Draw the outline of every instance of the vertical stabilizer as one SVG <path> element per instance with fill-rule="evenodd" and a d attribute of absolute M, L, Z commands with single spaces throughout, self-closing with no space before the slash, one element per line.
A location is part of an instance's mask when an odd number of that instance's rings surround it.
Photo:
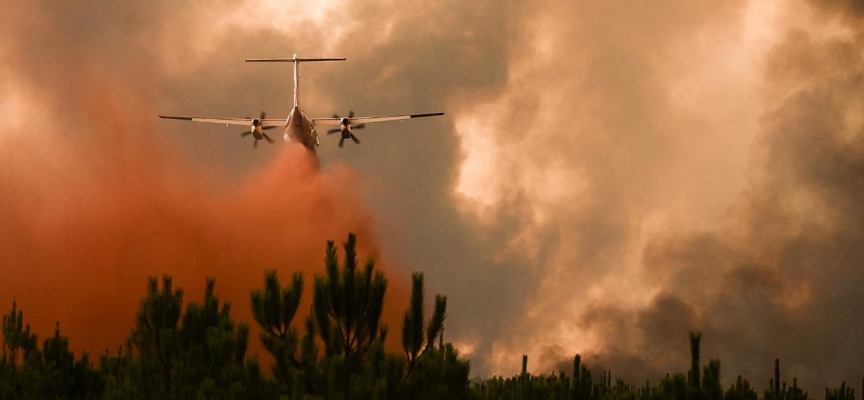
<path fill-rule="evenodd" d="M 296 54 L 289 58 L 280 58 L 258 59 L 246 59 L 245 62 L 289 62 L 293 63 L 294 90 L 293 94 L 294 102 L 294 108 L 298 107 L 299 100 L 298 96 L 299 80 L 299 63 L 304 62 L 333 61 L 343 61 L 347 58 L 299 58 Z"/>

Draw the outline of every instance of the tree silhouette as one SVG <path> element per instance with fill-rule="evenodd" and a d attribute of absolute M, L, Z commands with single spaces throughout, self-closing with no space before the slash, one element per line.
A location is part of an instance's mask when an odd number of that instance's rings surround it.
<path fill-rule="evenodd" d="M 736 380 L 736 382 L 724 393 L 724 400 L 758 400 L 758 393 L 751 387 L 748 381 L 739 375 Z"/>
<path fill-rule="evenodd" d="M 269 390 L 261 375 L 257 360 L 245 360 L 248 341 L 248 326 L 244 323 L 235 323 L 230 316 L 230 303 L 220 303 L 214 292 L 215 281 L 208 278 L 203 303 L 190 303 L 182 314 L 182 289 L 173 290 L 171 276 L 164 276 L 161 291 L 155 278 L 150 278 L 147 295 L 141 303 L 135 327 L 129 340 L 129 351 L 117 357 L 126 357 L 126 361 L 121 363 L 106 356 L 110 384 L 106 390 L 113 396 L 119 398 L 171 399 L 200 398 L 229 398 L 264 396 Z"/>
<path fill-rule="evenodd" d="M 698 393 L 700 386 L 700 344 L 702 333 L 700 332 L 691 331 L 689 333 L 691 356 L 691 367 L 688 376 L 688 384 L 690 388 L 694 393 L 694 396 L 698 398 Z"/>
<path fill-rule="evenodd" d="M 302 296 L 303 282 L 302 274 L 294 273 L 291 285 L 282 287 L 275 270 L 266 271 L 264 290 L 255 290 L 251 292 L 251 301 L 254 320 L 262 329 L 260 339 L 266 350 L 272 354 L 275 360 L 273 371 L 275 376 L 285 388 L 289 388 L 293 383 L 294 369 L 301 368 L 301 358 L 297 353 L 299 341 L 299 336 L 297 330 L 291 326 Z M 304 349 L 310 351 L 307 347 L 310 343 L 306 339 Z M 314 346 L 314 339 L 310 342 Z"/>
<path fill-rule="evenodd" d="M 413 273 L 411 298 L 402 322 L 401 351 L 388 352 L 383 345 L 387 330 L 380 321 L 387 281 L 370 258 L 361 269 L 357 267 L 356 238 L 351 233 L 343 245 L 344 261 L 340 262 L 334 242 L 327 242 L 324 274 L 316 275 L 311 310 L 302 324 L 294 324 L 303 289 L 303 276 L 296 272 L 288 286 L 282 286 L 275 271 L 266 271 L 263 289 L 250 291 L 254 321 L 263 328 L 259 338 L 275 359 L 273 378 L 262 375 L 256 358 L 247 359 L 249 327 L 245 322 L 235 322 L 230 315 L 231 307 L 215 296 L 215 280 L 207 279 L 203 303 L 190 302 L 184 310 L 182 290 L 173 288 L 171 277 L 149 278 L 146 295 L 141 301 L 130 336 L 114 355 L 105 351 L 96 370 L 85 352 L 77 360 L 57 322 L 54 333 L 38 346 L 36 335 L 25 322 L 23 313 L 13 299 L 11 311 L 3 317 L 2 352 L 0 359 L 0 399 L 248 399 L 407 399 L 692 400 L 810 400 L 809 396 L 793 377 L 791 386 L 781 379 L 779 359 L 774 362 L 774 375 L 761 395 L 741 375 L 723 391 L 720 360 L 710 360 L 705 366 L 700 363 L 701 332 L 689 332 L 691 364 L 683 373 L 668 374 L 653 387 L 649 382 L 638 388 L 602 369 L 596 382 L 578 354 L 574 357 L 572 375 L 559 370 L 547 375 L 532 375 L 527 368 L 527 357 L 523 357 L 521 372 L 511 377 L 474 378 L 469 384 L 470 365 L 451 344 L 443 341 L 443 325 L 446 315 L 446 296 L 436 296 L 432 317 L 426 320 L 424 274 Z M 825 400 L 855 400 L 855 391 L 844 382 L 838 388 L 825 388 Z"/>
<path fill-rule="evenodd" d="M 37 346 L 37 335 L 31 332 L 29 324 L 24 324 L 23 311 L 17 308 L 17 302 L 13 300 L 12 308 L 9 315 L 3 315 L 3 353 L 0 361 L 0 398 L 7 399 L 38 399 L 45 381 L 39 372 L 41 368 L 41 354 Z M 18 356 L 20 352 L 22 356 L 20 362 Z"/>
<path fill-rule="evenodd" d="M 407 360 L 408 375 L 412 370 L 414 365 L 419 357 L 434 346 L 435 342 L 442 334 L 446 310 L 446 296 L 436 295 L 433 316 L 424 327 L 424 273 L 415 272 L 412 276 L 412 290 L 410 307 L 406 312 L 403 320 L 402 335 L 402 344 Z"/>
<path fill-rule="evenodd" d="M 172 278 L 167 275 L 163 277 L 162 291 L 159 290 L 158 281 L 154 276 L 150 278 L 148 284 L 148 294 L 142 302 L 137 315 L 137 324 L 131 335 L 130 341 L 137 351 L 140 358 L 140 384 L 146 395 L 155 398 L 168 398 L 171 388 L 171 371 L 179 349 L 178 326 L 181 315 L 183 293 L 182 289 L 172 290 Z"/>
<path fill-rule="evenodd" d="M 3 315 L 3 337 L 4 341 L 3 354 L 3 358 L 6 363 L 14 368 L 18 363 L 18 352 L 24 353 L 22 362 L 27 359 L 32 351 L 37 350 L 37 335 L 31 333 L 29 324 L 25 325 L 23 321 L 23 311 L 17 309 L 17 302 L 13 300 L 12 308 L 9 315 Z"/>
<path fill-rule="evenodd" d="M 73 352 L 69 348 L 69 338 L 60 334 L 59 321 L 55 327 L 55 335 L 44 341 L 42 349 L 44 370 L 42 372 L 44 376 L 43 394 L 47 397 L 56 398 L 69 398 L 74 399 L 91 397 L 102 392 L 104 385 L 103 381 L 90 362 L 88 353 L 84 352 L 79 360 L 75 360 Z"/>
<path fill-rule="evenodd" d="M 720 360 L 713 359 L 703 368 L 703 372 L 701 382 L 701 399 L 706 400 L 723 400 L 723 391 L 721 383 L 721 371 Z"/>
<path fill-rule="evenodd" d="M 354 234 L 349 234 L 348 239 L 343 246 L 345 257 L 344 263 L 340 269 L 336 248 L 333 241 L 328 241 L 325 261 L 326 271 L 325 275 L 316 275 L 315 279 L 313 309 L 317 332 L 322 340 L 327 357 L 342 356 L 349 364 L 355 364 L 362 360 L 373 344 L 385 340 L 387 329 L 380 321 L 384 297 L 387 287 L 387 281 L 382 272 L 374 270 L 374 260 L 368 259 L 363 270 L 357 270 L 356 238 Z"/>

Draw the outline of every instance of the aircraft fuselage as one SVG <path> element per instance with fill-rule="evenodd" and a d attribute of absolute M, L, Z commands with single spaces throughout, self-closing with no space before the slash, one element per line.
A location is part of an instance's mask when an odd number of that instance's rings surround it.
<path fill-rule="evenodd" d="M 312 120 L 296 105 L 291 111 L 286 121 L 284 135 L 285 141 L 293 140 L 303 145 L 308 149 L 314 152 L 319 143 L 318 135 L 314 127 Z"/>

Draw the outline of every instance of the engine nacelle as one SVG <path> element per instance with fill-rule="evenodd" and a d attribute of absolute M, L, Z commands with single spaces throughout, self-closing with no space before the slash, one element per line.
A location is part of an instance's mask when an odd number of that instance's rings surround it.
<path fill-rule="evenodd" d="M 252 120 L 250 128 L 250 132 L 255 133 L 257 138 L 258 136 L 256 135 L 262 134 L 261 120 L 257 118 L 256 118 Z"/>
<path fill-rule="evenodd" d="M 260 118 L 249 119 L 250 124 L 249 127 L 249 131 L 243 132 L 241 133 L 241 137 L 245 137 L 251 134 L 254 138 L 253 147 L 257 148 L 258 141 L 263 139 L 272 144 L 273 140 L 263 131 L 267 129 L 275 128 L 275 126 L 270 126 L 264 127 L 263 124 L 266 114 L 262 110 Z"/>
<path fill-rule="evenodd" d="M 340 128 L 341 138 L 344 139 L 349 139 L 351 135 L 350 126 L 350 121 L 348 118 L 342 117 L 340 123 Z"/>

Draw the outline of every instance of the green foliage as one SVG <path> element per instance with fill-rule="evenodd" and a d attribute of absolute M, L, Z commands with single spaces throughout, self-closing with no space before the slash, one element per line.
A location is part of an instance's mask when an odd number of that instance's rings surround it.
<path fill-rule="evenodd" d="M 845 380 L 838 389 L 833 389 L 826 388 L 825 400 L 854 400 L 855 398 L 854 391 L 851 387 L 847 387 Z"/>
<path fill-rule="evenodd" d="M 468 378 L 470 370 L 469 361 L 458 359 L 458 351 L 449 343 L 440 348 L 431 347 L 416 359 L 416 364 L 412 373 L 408 376 L 406 384 L 406 392 L 407 398 L 418 399 L 467 399 L 469 391 Z"/>
<path fill-rule="evenodd" d="M 757 392 L 751 387 L 748 381 L 739 375 L 736 380 L 736 382 L 724 393 L 724 400 L 757 400 L 758 398 Z"/>
<path fill-rule="evenodd" d="M 366 354 L 373 345 L 384 340 L 387 330 L 381 323 L 384 295 L 387 288 L 387 281 L 382 272 L 374 270 L 374 260 L 368 259 L 363 270 L 358 270 L 355 235 L 350 234 L 343 246 L 345 259 L 341 269 L 334 242 L 328 241 L 325 260 L 326 274 L 315 276 L 313 311 L 317 331 L 323 343 L 326 357 L 342 357 L 348 364 L 359 365 L 365 358 Z"/>
<path fill-rule="evenodd" d="M 408 374 L 410 374 L 418 358 L 434 347 L 436 339 L 443 337 L 443 327 L 446 311 L 446 296 L 437 295 L 435 299 L 435 305 L 433 316 L 424 327 L 424 277 L 422 273 L 416 272 L 412 276 L 412 290 L 410 307 L 406 312 L 403 320 L 402 335 L 402 344 L 407 360 Z"/>
<path fill-rule="evenodd" d="M 136 370 L 132 377 L 147 398 L 171 398 L 172 390 L 177 385 L 172 385 L 172 372 L 174 368 L 174 364 L 179 358 L 179 331 L 178 326 L 181 315 L 183 294 L 182 289 L 172 290 L 172 280 L 170 276 L 164 276 L 161 292 L 156 277 L 151 277 L 148 284 L 148 295 L 142 302 L 136 318 L 137 322 L 130 339 L 131 344 L 138 353 L 137 362 L 131 366 Z"/>
<path fill-rule="evenodd" d="M 44 340 L 41 352 L 37 346 L 37 338 L 23 322 L 23 311 L 17 309 L 17 304 L 13 301 L 12 310 L 8 316 L 4 316 L 4 355 L 0 360 L 0 399 L 40 399 L 47 398 L 70 399 L 82 399 L 99 398 L 103 389 L 103 380 L 94 369 L 86 352 L 77 361 L 69 348 L 69 339 L 60 333 L 59 323 L 56 324 L 54 336 Z M 23 356 L 19 363 L 15 355 L 20 351 Z"/>
<path fill-rule="evenodd" d="M 3 315 L 3 337 L 4 341 L 3 352 L 3 358 L 5 362 L 13 367 L 18 365 L 18 354 L 23 352 L 23 359 L 27 360 L 32 351 L 38 351 L 37 346 L 37 335 L 31 334 L 29 323 L 25 326 L 23 322 L 23 311 L 17 309 L 17 303 L 13 300 L 12 308 L 9 315 Z"/>
<path fill-rule="evenodd" d="M 721 369 L 719 360 L 714 359 L 709 361 L 708 365 L 704 366 L 701 383 L 701 399 L 706 400 L 723 400 L 724 394 L 721 384 Z"/>
<path fill-rule="evenodd" d="M 374 260 L 368 260 L 362 270 L 357 267 L 356 237 L 350 234 L 344 245 L 344 262 L 340 262 L 334 242 L 328 242 L 325 261 L 325 274 L 315 276 L 312 307 L 305 323 L 303 337 L 298 341 L 299 331 L 291 325 L 302 294 L 303 277 L 296 273 L 291 286 L 282 287 L 274 270 L 265 274 L 264 289 L 252 291 L 252 306 L 256 322 L 262 328 L 261 341 L 275 360 L 273 372 L 284 394 L 292 398 L 361 399 L 448 398 L 467 398 L 469 363 L 460 359 L 452 345 L 443 343 L 442 335 L 446 308 L 446 296 L 436 296 L 433 315 L 427 322 L 424 318 L 423 274 L 413 274 L 411 304 L 406 312 L 402 332 L 403 354 L 385 352 L 384 341 L 387 331 L 380 321 L 387 284 L 384 274 L 374 270 Z M 318 342 L 323 345 L 323 355 L 319 354 Z"/>
<path fill-rule="evenodd" d="M 688 383 L 691 390 L 690 398 L 699 398 L 698 393 L 700 386 L 700 352 L 701 332 L 690 332 L 689 334 L 691 354 L 691 368 L 688 375 Z"/>
<path fill-rule="evenodd" d="M 797 382 L 797 378 L 793 378 L 793 383 L 791 387 L 786 391 L 785 396 L 785 400 L 808 400 L 808 394 L 800 388 L 798 387 Z"/>
<path fill-rule="evenodd" d="M 165 276 L 160 291 L 156 278 L 150 278 L 147 297 L 142 301 L 137 318 L 137 323 L 129 339 L 126 353 L 119 352 L 115 357 L 103 356 L 103 371 L 106 381 L 106 398 L 178 399 L 197 398 L 220 399 L 245 398 L 251 394 L 265 396 L 273 391 L 261 374 L 257 360 L 246 360 L 249 328 L 245 323 L 235 323 L 230 316 L 230 306 L 227 302 L 221 305 L 214 292 L 215 284 L 213 279 L 207 279 L 203 303 L 190 303 L 182 314 L 182 290 L 172 290 L 171 277 Z"/>
<path fill-rule="evenodd" d="M 45 340 L 43 344 L 43 394 L 52 398 L 72 398 L 77 399 L 90 398 L 94 395 L 102 392 L 104 384 L 97 371 L 93 369 L 88 353 L 84 352 L 79 360 L 75 360 L 73 352 L 69 348 L 69 341 L 67 337 L 60 335 L 59 321 L 56 325 L 54 336 Z"/>
<path fill-rule="evenodd" d="M 299 337 L 297 330 L 291 325 L 299 305 L 302 293 L 303 281 L 302 274 L 295 272 L 291 286 L 282 287 L 275 270 L 270 270 L 265 275 L 264 290 L 255 290 L 251 292 L 251 300 L 253 315 L 256 322 L 261 328 L 260 339 L 266 350 L 274 356 L 275 362 L 273 370 L 274 376 L 285 389 L 290 389 L 295 380 L 296 370 L 309 363 L 314 361 L 317 351 L 315 347 L 314 339 L 304 341 L 305 357 L 298 355 Z"/>

